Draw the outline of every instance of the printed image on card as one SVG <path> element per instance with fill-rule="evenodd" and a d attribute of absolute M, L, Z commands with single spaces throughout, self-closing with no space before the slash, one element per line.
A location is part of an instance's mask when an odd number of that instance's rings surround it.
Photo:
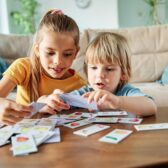
<path fill-rule="evenodd" d="M 96 133 L 104 130 L 110 128 L 110 126 L 100 124 L 96 124 L 91 126 L 90 126 L 86 128 L 76 131 L 73 132 L 74 134 L 82 136 L 88 136 Z"/>
<path fill-rule="evenodd" d="M 120 123 L 131 124 L 139 124 L 144 120 L 141 118 L 118 118 L 118 121 L 116 122 Z"/>
<path fill-rule="evenodd" d="M 91 122 L 87 120 L 89 119 L 83 119 L 85 120 L 82 120 L 74 122 L 67 124 L 63 125 L 65 126 L 73 129 L 76 128 L 86 125 L 90 124 Z"/>
<path fill-rule="evenodd" d="M 114 130 L 106 135 L 99 139 L 99 141 L 104 142 L 117 144 L 118 143 L 131 134 L 133 132 L 131 130 L 117 129 Z"/>
<path fill-rule="evenodd" d="M 15 156 L 19 155 L 23 155 L 34 152 L 37 152 L 37 148 L 34 140 L 32 135 L 27 135 L 21 134 L 19 135 L 18 135 L 14 137 L 12 137 L 12 147 L 13 155 Z"/>

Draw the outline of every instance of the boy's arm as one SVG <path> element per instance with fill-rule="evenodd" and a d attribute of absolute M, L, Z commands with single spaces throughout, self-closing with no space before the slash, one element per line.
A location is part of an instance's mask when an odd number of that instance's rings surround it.
<path fill-rule="evenodd" d="M 130 97 L 128 96 L 121 96 L 117 97 L 119 98 L 119 109 L 127 111 L 133 113 L 137 115 L 143 116 L 147 116 L 156 114 L 157 110 L 157 107 L 154 101 L 150 98 L 143 96 Z"/>

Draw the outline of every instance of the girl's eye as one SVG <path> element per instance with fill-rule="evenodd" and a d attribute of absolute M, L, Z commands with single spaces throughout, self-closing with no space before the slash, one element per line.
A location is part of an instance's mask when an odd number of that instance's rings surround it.
<path fill-rule="evenodd" d="M 51 56 L 55 54 L 54 52 L 46 52 L 47 55 Z"/>
<path fill-rule="evenodd" d="M 65 58 L 66 57 L 68 57 L 72 56 L 72 53 L 64 53 Z"/>
<path fill-rule="evenodd" d="M 106 71 L 114 71 L 116 69 L 112 68 L 106 68 Z"/>

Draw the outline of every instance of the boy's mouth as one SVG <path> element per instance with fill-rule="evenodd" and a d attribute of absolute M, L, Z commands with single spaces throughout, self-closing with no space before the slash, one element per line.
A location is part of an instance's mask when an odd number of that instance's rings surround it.
<path fill-rule="evenodd" d="M 97 84 L 96 82 L 96 86 L 100 89 L 103 89 L 105 86 L 105 84 L 99 82 Z"/>

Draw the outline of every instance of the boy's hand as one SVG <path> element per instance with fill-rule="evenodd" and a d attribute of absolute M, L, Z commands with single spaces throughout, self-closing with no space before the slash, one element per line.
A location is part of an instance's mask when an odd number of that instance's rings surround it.
<path fill-rule="evenodd" d="M 30 115 L 32 110 L 32 107 L 22 105 L 18 104 L 15 102 L 14 101 L 3 98 L 0 98 L 0 122 L 1 122 L 8 125 L 13 125 L 17 122 L 21 120 L 25 117 Z"/>
<path fill-rule="evenodd" d="M 118 109 L 119 107 L 120 101 L 118 96 L 116 96 L 110 92 L 105 90 L 96 90 L 98 91 L 88 92 L 83 95 L 83 96 L 87 98 L 89 103 L 91 103 L 93 101 L 97 102 L 98 108 L 101 109 Z"/>

